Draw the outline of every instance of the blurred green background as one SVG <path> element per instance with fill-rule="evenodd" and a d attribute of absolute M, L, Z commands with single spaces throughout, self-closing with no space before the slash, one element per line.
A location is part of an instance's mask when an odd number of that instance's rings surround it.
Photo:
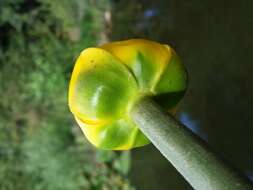
<path fill-rule="evenodd" d="M 100 151 L 91 146 L 82 134 L 69 111 L 67 104 L 67 94 L 68 84 L 75 60 L 82 49 L 109 41 L 137 38 L 145 38 L 169 44 L 176 49 L 188 69 L 190 77 L 190 86 L 177 115 L 180 120 L 201 137 L 223 158 L 244 172 L 249 178 L 253 179 L 253 130 L 252 123 L 253 89 L 253 65 L 252 60 L 253 38 L 253 1 L 217 0 L 195 0 L 189 1 L 175 0 L 17 0 L 0 0 L 0 114 L 0 190 L 116 190 L 155 190 L 182 190 L 191 188 L 159 152 L 151 145 L 131 151 Z"/>

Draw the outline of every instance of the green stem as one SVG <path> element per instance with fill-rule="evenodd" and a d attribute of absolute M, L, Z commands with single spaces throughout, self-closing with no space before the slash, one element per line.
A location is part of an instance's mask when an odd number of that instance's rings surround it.
<path fill-rule="evenodd" d="M 210 150 L 205 143 L 196 136 L 182 124 L 176 120 L 173 116 L 161 109 L 154 101 L 149 98 L 144 98 L 135 103 L 131 111 L 131 116 L 142 131 L 160 151 L 196 190 L 246 190 L 253 189 L 251 182 L 242 176 L 233 169 L 228 166 L 222 161 L 212 152 Z"/>

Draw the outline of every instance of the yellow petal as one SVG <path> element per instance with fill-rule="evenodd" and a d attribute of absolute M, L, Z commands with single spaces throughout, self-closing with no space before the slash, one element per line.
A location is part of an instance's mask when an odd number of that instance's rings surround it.
<path fill-rule="evenodd" d="M 159 79 L 161 74 L 168 63 L 171 57 L 171 52 L 169 46 L 166 47 L 163 45 L 152 41 L 140 39 L 134 39 L 130 40 L 122 41 L 117 42 L 109 43 L 100 47 L 106 50 L 111 52 L 112 54 L 116 56 L 125 64 L 129 67 L 134 74 L 137 79 L 139 86 L 140 90 L 145 93 L 152 93 L 156 84 Z"/>

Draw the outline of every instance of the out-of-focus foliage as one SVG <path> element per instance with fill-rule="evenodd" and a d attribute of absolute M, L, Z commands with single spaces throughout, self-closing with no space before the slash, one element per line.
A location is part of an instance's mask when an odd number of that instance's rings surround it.
<path fill-rule="evenodd" d="M 97 43 L 104 28 L 103 19 L 103 12 L 110 7 L 109 1 L 65 0 L 0 0 L 0 78 L 1 82 L 0 89 L 1 96 L 0 105 L 0 190 L 38 190 L 42 189 L 53 190 L 76 190 L 80 189 L 105 190 L 126 190 L 133 189 L 126 178 L 130 165 L 130 159 L 129 152 L 120 153 L 94 150 L 87 142 L 74 122 L 67 105 L 67 92 L 69 78 L 75 58 L 82 49 Z"/>

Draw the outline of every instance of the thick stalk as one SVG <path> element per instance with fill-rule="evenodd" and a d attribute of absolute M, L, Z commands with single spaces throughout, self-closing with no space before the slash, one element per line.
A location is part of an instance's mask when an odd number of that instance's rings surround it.
<path fill-rule="evenodd" d="M 151 141 L 158 149 L 184 177 L 191 185 L 191 186 L 197 190 L 248 190 L 253 189 L 251 182 L 242 176 L 236 171 L 228 166 L 222 161 L 209 149 L 205 143 L 196 136 L 182 124 L 176 120 L 173 116 L 161 109 L 155 102 L 148 98 L 144 98 L 135 103 L 131 111 L 131 116 L 140 129 Z"/>

